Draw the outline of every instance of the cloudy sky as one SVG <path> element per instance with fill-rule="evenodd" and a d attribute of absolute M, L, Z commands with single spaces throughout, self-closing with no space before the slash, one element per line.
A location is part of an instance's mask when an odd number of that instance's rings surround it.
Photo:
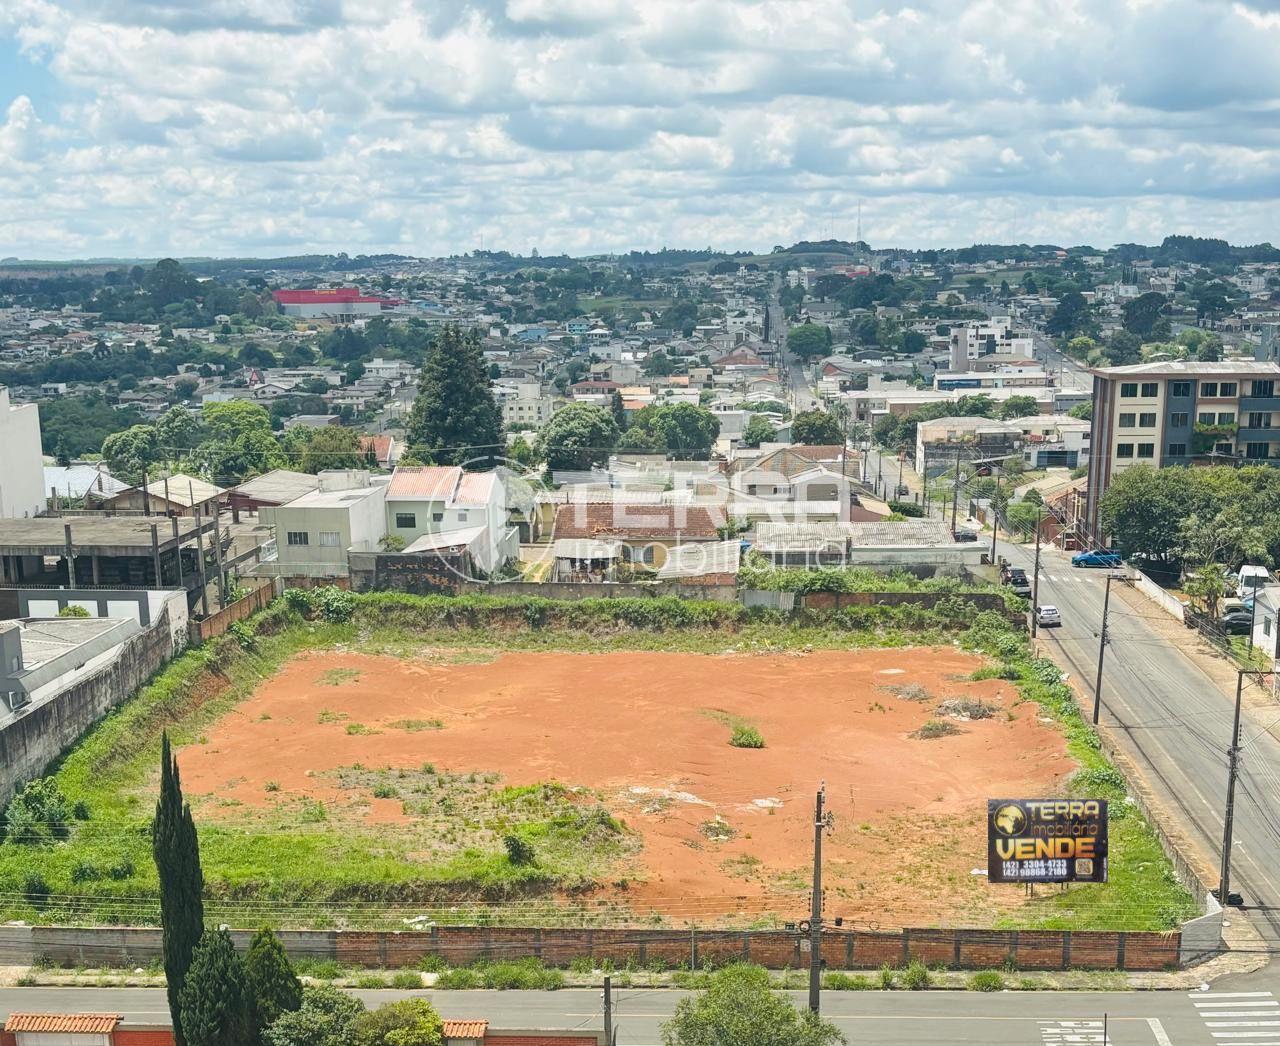
<path fill-rule="evenodd" d="M 484 247 L 578 253 L 670 246 L 766 249 L 805 238 L 854 237 L 859 200 L 865 237 L 875 245 L 954 246 L 978 241 L 1079 243 L 1152 242 L 1174 232 L 1280 242 L 1280 0 L 693 0 L 0 0 L 0 254 L 29 258 L 388 251 L 432 255 Z"/>

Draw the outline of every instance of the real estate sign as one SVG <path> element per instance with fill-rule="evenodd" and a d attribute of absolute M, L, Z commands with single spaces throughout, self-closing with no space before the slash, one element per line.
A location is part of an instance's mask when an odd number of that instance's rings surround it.
<path fill-rule="evenodd" d="M 987 801 L 988 881 L 999 883 L 1072 882 L 1105 882 L 1107 878 L 1107 800 L 996 799 Z"/>

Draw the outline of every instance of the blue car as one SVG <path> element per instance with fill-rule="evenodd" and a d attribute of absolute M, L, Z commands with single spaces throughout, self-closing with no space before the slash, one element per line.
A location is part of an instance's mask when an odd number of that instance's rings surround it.
<path fill-rule="evenodd" d="M 1073 567 L 1087 567 L 1114 568 L 1122 566 L 1123 561 L 1121 555 L 1118 553 L 1101 550 L 1092 550 L 1078 553 L 1072 556 L 1071 563 Z"/>

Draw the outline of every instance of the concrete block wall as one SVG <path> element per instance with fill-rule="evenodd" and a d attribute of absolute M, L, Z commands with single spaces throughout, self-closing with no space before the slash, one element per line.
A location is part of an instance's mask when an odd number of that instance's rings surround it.
<path fill-rule="evenodd" d="M 23 711 L 0 726 L 0 808 L 26 782 L 42 775 L 48 766 L 70 747 L 106 713 L 128 697 L 171 658 L 173 646 L 167 608 L 142 632 L 135 635 L 124 644 L 115 660 L 56 696 Z"/>

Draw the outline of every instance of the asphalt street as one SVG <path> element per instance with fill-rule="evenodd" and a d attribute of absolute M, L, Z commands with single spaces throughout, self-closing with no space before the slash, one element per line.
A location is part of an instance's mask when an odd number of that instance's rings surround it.
<path fill-rule="evenodd" d="M 1214 867 L 1220 859 L 1234 693 L 1227 693 L 1192 660 L 1151 626 L 1164 611 L 1141 600 L 1136 607 L 1113 597 L 1102 691 L 1102 719 L 1118 731 L 1121 742 Z M 1250 912 L 1250 917 L 1271 948 L 1280 948 L 1280 744 L 1265 728 L 1280 718 L 1280 704 L 1273 713 L 1245 711 L 1232 854 L 1233 890 L 1242 893 L 1246 904 L 1275 910 Z M 1070 567 L 1070 554 L 1053 549 L 1043 549 L 1038 601 L 1059 606 L 1064 625 L 1040 632 L 1050 654 L 1075 677 L 1082 691 L 1092 697 L 1097 663 L 1106 571 Z M 1032 575 L 1034 556 L 1030 547 L 1000 543 L 997 551 Z"/>
<path fill-rule="evenodd" d="M 1104 1018 L 1110 1046 L 1197 1046 L 1237 1043 L 1260 1046 L 1280 1045 L 1280 1003 L 1274 978 L 1257 975 L 1222 981 L 1207 991 L 1068 993 L 1007 992 L 988 994 L 953 992 L 824 992 L 821 1011 L 853 1042 L 881 1046 L 917 1046 L 922 1043 L 994 1046 L 1079 1046 L 1101 1042 Z M 371 1006 L 414 995 L 430 998 L 444 1017 L 488 1019 L 494 1027 L 558 1029 L 602 1027 L 602 992 L 590 988 L 553 992 L 444 992 L 358 991 L 354 993 Z M 0 988 L 0 1017 L 12 1011 L 111 1012 L 139 1022 L 167 1020 L 165 996 L 161 989 Z M 660 1029 L 686 992 L 644 989 L 618 989 L 613 993 L 619 1046 L 659 1046 Z M 802 992 L 791 995 L 797 1006 L 805 1005 Z"/>

